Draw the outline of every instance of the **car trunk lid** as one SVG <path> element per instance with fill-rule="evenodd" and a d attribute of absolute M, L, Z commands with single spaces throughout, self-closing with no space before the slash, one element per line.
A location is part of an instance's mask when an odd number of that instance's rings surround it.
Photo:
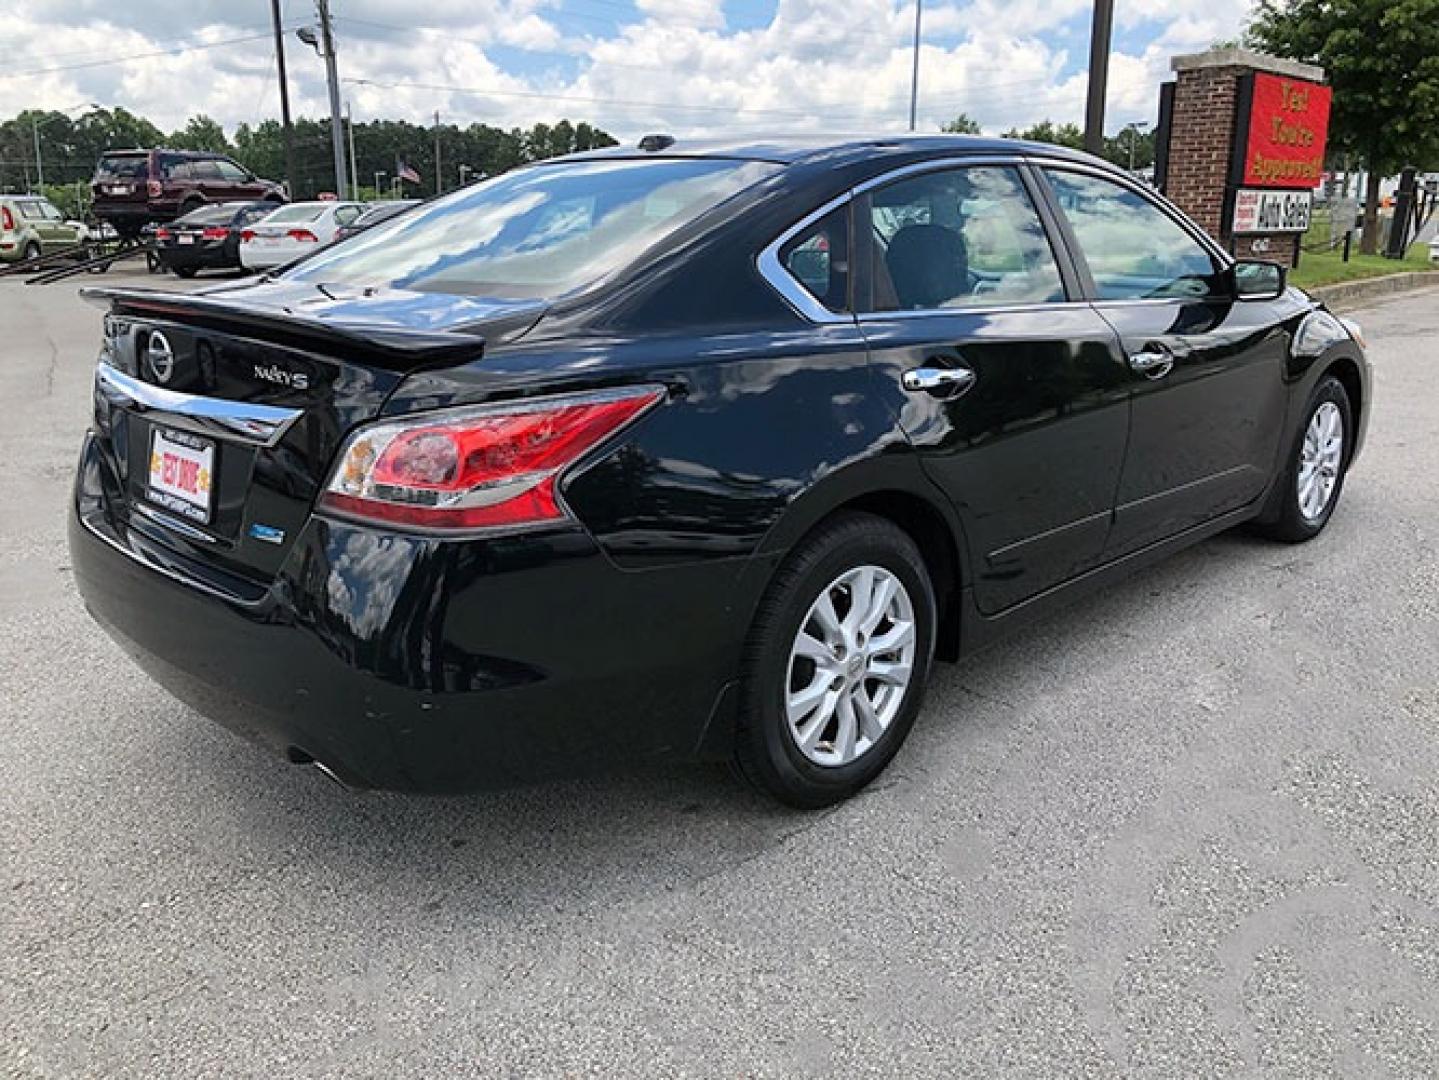
<path fill-rule="evenodd" d="M 105 349 L 96 375 L 95 428 L 113 463 L 116 481 L 107 512 L 113 530 L 132 530 L 206 567 L 261 587 L 272 580 L 306 520 L 345 433 L 378 414 L 395 386 L 410 372 L 480 359 L 487 340 L 517 335 L 533 324 L 545 308 L 539 302 L 491 302 L 417 293 L 346 294 L 310 285 L 273 282 L 239 289 L 189 295 L 148 290 L 86 289 L 86 298 L 108 307 Z"/>

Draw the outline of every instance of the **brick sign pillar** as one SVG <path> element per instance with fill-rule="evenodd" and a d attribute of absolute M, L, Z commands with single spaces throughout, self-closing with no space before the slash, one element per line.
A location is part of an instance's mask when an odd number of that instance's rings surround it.
<path fill-rule="evenodd" d="M 1322 85 L 1323 69 L 1235 47 L 1172 58 L 1175 81 L 1162 86 L 1156 180 L 1167 196 L 1239 258 L 1254 257 L 1295 265 L 1303 227 L 1307 227 L 1310 190 L 1320 184 L 1329 107 L 1329 89 Z"/>

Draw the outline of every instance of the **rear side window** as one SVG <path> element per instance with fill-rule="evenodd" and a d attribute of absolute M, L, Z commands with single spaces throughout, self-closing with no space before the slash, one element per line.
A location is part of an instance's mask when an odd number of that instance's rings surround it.
<path fill-rule="evenodd" d="M 244 182 L 249 178 L 247 173 L 237 165 L 225 159 L 217 159 L 214 164 L 224 180 L 232 182 Z"/>
<path fill-rule="evenodd" d="M 195 180 L 202 181 L 216 181 L 222 178 L 216 163 L 210 160 L 194 160 L 188 163 L 189 177 Z"/>
<path fill-rule="evenodd" d="M 103 154 L 97 165 L 96 178 L 111 179 L 142 180 L 147 178 L 149 173 L 149 161 L 148 154 Z"/>
<path fill-rule="evenodd" d="M 849 309 L 849 267 L 848 206 L 832 212 L 793 238 L 779 250 L 780 261 L 792 277 L 831 312 L 842 312 Z"/>
<path fill-rule="evenodd" d="M 15 205 L 23 218 L 33 221 L 42 221 L 46 217 L 41 204 L 37 201 L 18 201 Z"/>
<path fill-rule="evenodd" d="M 1016 169 L 999 166 L 974 166 L 928 172 L 876 189 L 868 199 L 869 217 L 865 223 L 872 241 L 872 311 L 986 308 L 1056 302 L 1066 299 L 1057 263 L 1042 222 Z"/>
<path fill-rule="evenodd" d="M 1045 172 L 1058 202 L 1073 231 L 1094 283 L 1097 299 L 1192 298 L 1208 296 L 1214 291 L 1216 267 L 1206 249 L 1171 217 L 1141 195 L 1117 183 L 1090 175 L 1050 169 Z"/>

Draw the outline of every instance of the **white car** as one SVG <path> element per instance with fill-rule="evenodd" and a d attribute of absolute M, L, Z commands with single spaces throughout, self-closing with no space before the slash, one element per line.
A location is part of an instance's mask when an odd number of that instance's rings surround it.
<path fill-rule="evenodd" d="M 330 200 L 289 203 L 242 230 L 239 250 L 241 265 L 253 269 L 265 269 L 285 264 L 317 250 L 333 241 L 339 228 L 354 222 L 366 208 L 363 203 Z"/>

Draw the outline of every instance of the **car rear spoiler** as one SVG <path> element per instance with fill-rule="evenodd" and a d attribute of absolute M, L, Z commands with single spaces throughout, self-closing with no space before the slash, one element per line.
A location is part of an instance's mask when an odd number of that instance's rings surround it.
<path fill-rule="evenodd" d="M 427 366 L 442 366 L 481 358 L 486 340 L 479 333 L 446 330 L 414 329 L 393 324 L 312 317 L 282 308 L 230 302 L 223 297 L 170 292 L 156 289 L 90 287 L 79 290 L 82 299 L 113 312 L 176 319 L 190 324 L 320 352 L 389 369 L 408 371 Z"/>

